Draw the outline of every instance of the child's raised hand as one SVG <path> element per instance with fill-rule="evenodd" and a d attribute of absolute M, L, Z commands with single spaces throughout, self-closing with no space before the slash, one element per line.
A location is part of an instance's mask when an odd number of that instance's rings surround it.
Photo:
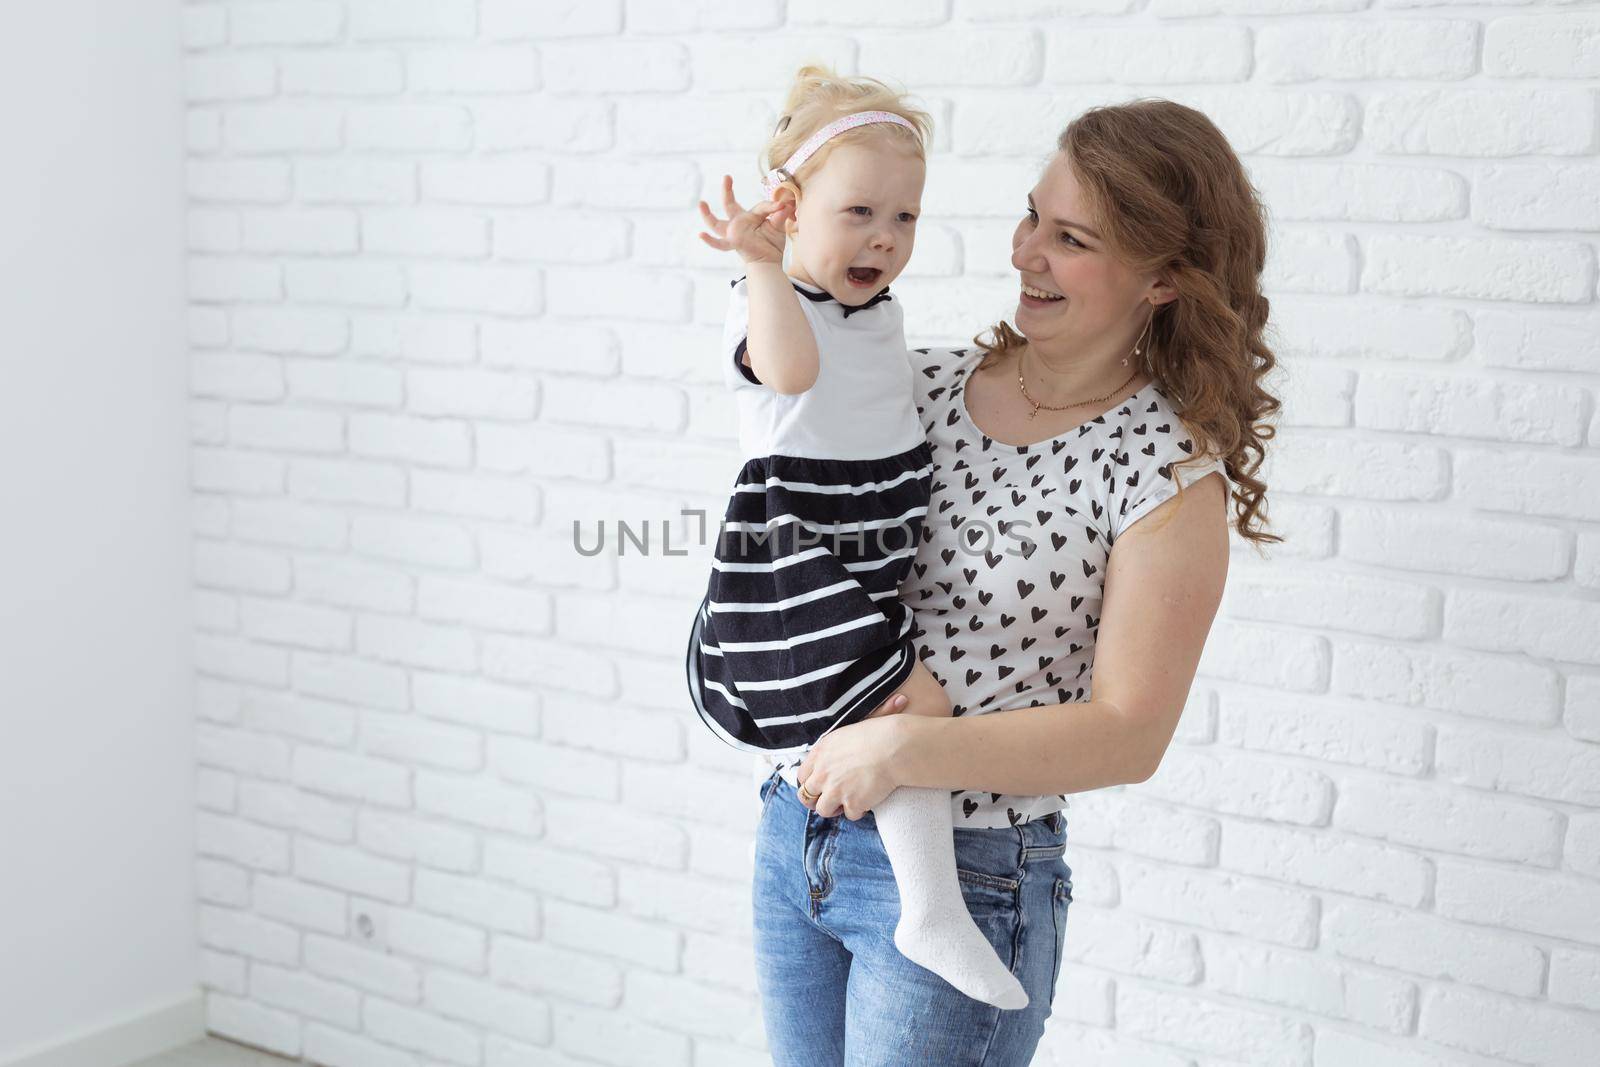
<path fill-rule="evenodd" d="M 699 202 L 699 209 L 711 234 L 703 232 L 699 235 L 705 243 L 721 251 L 736 251 L 745 263 L 768 262 L 782 263 L 785 246 L 785 223 L 794 217 L 794 201 L 785 201 L 782 205 L 766 200 L 748 209 L 742 208 L 733 196 L 733 177 L 725 175 L 723 184 L 725 220 L 714 214 L 704 200 Z"/>

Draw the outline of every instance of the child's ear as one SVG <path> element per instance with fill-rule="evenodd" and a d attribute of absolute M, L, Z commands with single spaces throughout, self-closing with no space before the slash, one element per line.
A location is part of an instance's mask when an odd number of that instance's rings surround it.
<path fill-rule="evenodd" d="M 785 233 L 792 237 L 798 230 L 797 221 L 794 214 L 798 206 L 798 195 L 790 185 L 786 183 L 777 188 L 772 197 L 773 202 L 781 207 L 787 204 L 791 207 L 790 218 L 785 221 Z"/>

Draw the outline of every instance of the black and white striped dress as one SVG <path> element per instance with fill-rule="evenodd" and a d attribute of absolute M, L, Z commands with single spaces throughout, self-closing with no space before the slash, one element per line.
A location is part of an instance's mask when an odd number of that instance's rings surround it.
<path fill-rule="evenodd" d="M 899 588 L 916 554 L 928 506 L 932 473 L 931 451 L 918 418 L 899 304 L 884 290 L 859 308 L 843 305 L 822 289 L 793 282 L 817 341 L 820 367 L 815 385 L 800 395 L 782 395 L 762 384 L 742 361 L 746 348 L 748 297 L 744 278 L 734 282 L 722 348 L 724 375 L 738 403 L 742 463 L 718 537 L 712 574 L 691 628 L 685 666 L 692 700 L 705 725 L 734 748 L 776 756 L 801 757 L 825 732 L 863 719 L 907 679 L 916 661 L 912 612 L 899 601 Z"/>

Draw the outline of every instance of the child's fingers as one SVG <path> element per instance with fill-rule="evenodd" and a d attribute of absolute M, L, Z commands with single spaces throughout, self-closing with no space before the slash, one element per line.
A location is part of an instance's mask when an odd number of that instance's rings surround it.
<path fill-rule="evenodd" d="M 725 230 L 727 223 L 716 216 L 703 199 L 699 204 L 699 209 L 709 228 L 720 235 Z"/>
<path fill-rule="evenodd" d="M 741 214 L 744 210 L 738 203 L 733 194 L 733 180 L 731 175 L 724 175 L 724 207 L 730 218 L 737 214 Z"/>
<path fill-rule="evenodd" d="M 793 218 L 793 211 L 791 203 L 787 202 L 778 205 L 768 201 L 752 207 L 749 213 L 760 221 L 760 223 L 774 228 L 781 229 L 787 221 Z"/>
<path fill-rule="evenodd" d="M 765 219 L 775 212 L 782 210 L 781 206 L 771 201 L 763 201 L 754 205 L 748 209 L 749 213 L 759 218 Z"/>
<path fill-rule="evenodd" d="M 786 206 L 781 206 L 766 216 L 765 226 L 780 233 L 785 232 L 786 224 L 794 217 L 791 209 Z"/>
<path fill-rule="evenodd" d="M 697 236 L 705 243 L 711 247 L 720 251 L 727 251 L 731 250 L 733 246 L 724 240 L 702 232 Z"/>

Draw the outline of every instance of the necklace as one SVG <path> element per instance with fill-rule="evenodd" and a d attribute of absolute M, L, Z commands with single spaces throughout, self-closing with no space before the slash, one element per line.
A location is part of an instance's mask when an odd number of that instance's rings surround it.
<path fill-rule="evenodd" d="M 1016 387 L 1022 390 L 1022 398 L 1034 406 L 1034 410 L 1027 412 L 1027 418 L 1032 419 L 1041 407 L 1046 411 L 1065 411 L 1069 408 L 1080 408 L 1087 403 L 1100 403 L 1104 400 L 1109 400 L 1123 390 L 1126 384 L 1139 376 L 1139 371 L 1129 374 L 1123 384 L 1102 397 L 1095 397 L 1091 400 L 1080 400 L 1076 403 L 1066 403 L 1060 406 L 1052 406 L 1047 403 L 1039 403 L 1027 394 L 1027 386 L 1022 385 L 1022 358 L 1018 356 L 1018 376 L 1016 376 Z"/>
<path fill-rule="evenodd" d="M 1022 373 L 1022 356 L 1028 350 L 1025 346 L 1018 358 L 1019 373 L 1017 378 L 1020 391 L 1032 408 L 1028 417 L 1031 421 L 1041 408 L 1052 411 L 1059 411 L 1102 402 L 1116 395 L 1138 375 L 1137 367 L 1124 382 L 1104 396 L 1059 406 L 1043 405 L 1033 399 L 1027 392 Z M 1136 356 L 1141 354 L 1144 331 L 1141 331 L 1141 337 L 1136 343 L 1132 354 Z M 1146 331 L 1153 321 L 1154 307 L 1150 317 L 1147 321 Z M 1121 361 L 1121 365 L 1127 365 L 1128 361 L 1126 355 Z"/>

